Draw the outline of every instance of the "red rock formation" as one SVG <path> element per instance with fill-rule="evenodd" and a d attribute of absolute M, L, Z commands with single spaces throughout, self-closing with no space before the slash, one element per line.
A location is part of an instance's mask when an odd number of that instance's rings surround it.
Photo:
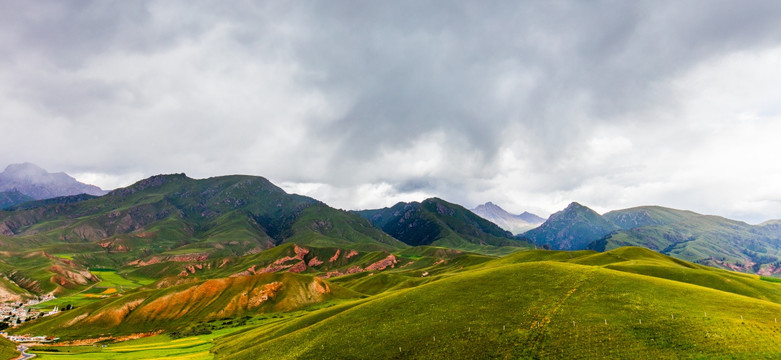
<path fill-rule="evenodd" d="M 365 270 L 368 271 L 379 270 L 383 270 L 388 267 L 394 267 L 397 262 L 397 260 L 393 254 L 388 255 L 385 259 L 384 259 L 374 263 L 368 266 Z"/>
<path fill-rule="evenodd" d="M 303 260 L 301 261 L 290 268 L 289 269 L 288 271 L 291 272 L 296 273 L 300 273 L 306 270 L 307 269 L 307 265 L 306 264 Z"/>
<path fill-rule="evenodd" d="M 330 263 L 332 263 L 339 259 L 338 258 L 340 254 L 340 249 L 337 249 L 335 253 L 329 260 Z"/>
<path fill-rule="evenodd" d="M 312 257 L 314 258 L 310 259 L 308 263 L 306 264 L 310 267 L 319 266 L 323 264 L 324 262 L 319 260 L 317 257 Z"/>

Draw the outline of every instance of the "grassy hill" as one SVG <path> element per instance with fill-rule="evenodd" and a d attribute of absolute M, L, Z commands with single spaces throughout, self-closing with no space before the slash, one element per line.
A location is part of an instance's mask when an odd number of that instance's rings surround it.
<path fill-rule="evenodd" d="M 646 250 L 630 249 L 607 253 L 521 252 L 433 282 L 322 310 L 284 323 L 263 326 L 219 339 L 213 350 L 219 358 L 243 359 L 376 358 L 656 358 L 772 358 L 780 356 L 781 328 L 775 321 L 781 312 L 781 304 L 694 284 L 655 276 L 656 270 L 642 276 L 626 269 L 643 269 L 643 263 L 663 267 L 711 271 L 718 277 L 727 273 L 652 254 Z M 623 263 L 621 271 L 610 266 Z M 761 282 L 757 277 L 746 282 Z"/>
<path fill-rule="evenodd" d="M 460 206 L 437 198 L 431 198 L 421 202 L 399 203 L 390 208 L 357 211 L 356 213 L 395 238 L 411 246 L 426 245 L 441 246 L 470 251 L 492 254 L 505 254 L 516 250 L 520 247 L 529 247 L 529 243 L 512 238 L 512 234 L 487 220 Z"/>
<path fill-rule="evenodd" d="M 163 280 L 120 297 L 105 299 L 22 327 L 15 332 L 48 334 L 74 338 L 136 333 L 161 329 L 168 333 L 211 329 L 225 336 L 195 335 L 180 342 L 193 345 L 191 351 L 175 344 L 164 345 L 169 334 L 112 345 L 108 348 L 74 347 L 73 358 L 111 358 L 126 353 L 130 356 L 184 354 L 198 358 L 208 358 L 207 349 L 219 359 L 395 358 L 684 358 L 775 358 L 781 355 L 781 327 L 776 321 L 781 313 L 781 283 L 764 280 L 756 275 L 742 274 L 690 263 L 638 247 L 626 247 L 605 252 L 529 250 L 516 252 L 500 258 L 437 247 L 424 246 L 395 251 L 396 266 L 345 274 L 321 280 L 306 274 L 276 273 L 199 280 L 190 277 Z M 342 249 L 288 245 L 253 255 L 254 261 L 226 264 L 223 270 L 201 273 L 206 276 L 221 276 L 255 262 L 299 256 L 303 259 L 324 258 Z M 344 269 L 383 257 L 382 252 L 365 252 L 344 260 L 328 269 Z M 273 283 L 283 284 L 276 294 L 253 308 L 251 299 Z M 321 276 L 328 271 L 314 266 L 310 271 Z M 59 349 L 56 358 L 68 358 L 63 347 Z M 223 324 L 242 324 L 231 331 Z M 55 353 L 39 351 L 46 358 Z"/>
<path fill-rule="evenodd" d="M 0 359 L 4 360 L 8 360 L 17 358 L 20 354 L 16 349 L 16 344 L 3 337 L 0 337 Z"/>
<path fill-rule="evenodd" d="M 289 273 L 266 273 L 255 275 L 206 280 L 192 279 L 188 281 L 174 282 L 173 286 L 162 287 L 148 286 L 120 297 L 107 298 L 63 313 L 57 316 L 40 319 L 13 331 L 17 333 L 55 333 L 63 339 L 86 338 L 111 335 L 115 336 L 161 330 L 169 331 L 187 328 L 199 323 L 267 312 L 290 311 L 334 299 L 357 297 L 356 293 L 325 282 L 312 276 Z"/>

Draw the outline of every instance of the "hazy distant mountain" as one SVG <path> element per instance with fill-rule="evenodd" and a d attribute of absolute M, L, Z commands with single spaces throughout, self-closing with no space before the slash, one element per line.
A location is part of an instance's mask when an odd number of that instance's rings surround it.
<path fill-rule="evenodd" d="M 488 202 L 470 210 L 474 213 L 494 223 L 502 228 L 511 232 L 514 234 L 519 234 L 534 228 L 541 224 L 546 220 L 536 215 L 528 212 L 517 215 L 511 214 L 492 202 Z"/>
<path fill-rule="evenodd" d="M 8 165 L 0 175 L 0 192 L 7 192 L 15 190 L 24 195 L 36 200 L 81 194 L 86 194 L 100 196 L 106 194 L 105 191 L 96 186 L 82 183 L 70 176 L 64 173 L 50 173 L 43 169 L 30 163 Z"/>

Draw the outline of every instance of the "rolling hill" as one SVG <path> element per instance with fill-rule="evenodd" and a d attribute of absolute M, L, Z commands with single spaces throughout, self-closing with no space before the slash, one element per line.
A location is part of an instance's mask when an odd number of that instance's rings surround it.
<path fill-rule="evenodd" d="M 743 282 L 778 294 L 779 284 L 762 282 L 759 278 L 695 265 L 637 248 L 622 248 L 607 253 L 581 252 L 524 251 L 509 255 L 504 258 L 475 265 L 468 270 L 423 285 L 317 311 L 305 316 L 240 332 L 218 339 L 213 351 L 218 359 L 267 359 L 372 358 L 418 358 L 423 359 L 476 358 L 669 358 L 760 358 L 781 356 L 777 342 L 781 339 L 775 319 L 781 314 L 781 306 L 776 302 L 708 287 L 711 280 L 726 283 L 729 276 L 746 277 Z M 688 281 L 689 271 L 710 273 L 713 279 Z M 671 270 L 685 275 L 678 280 L 665 278 Z"/>
<path fill-rule="evenodd" d="M 328 269 L 313 267 L 310 273 L 261 273 L 223 277 L 249 263 L 225 265 L 226 270 L 195 272 L 208 280 L 188 276 L 168 279 L 31 323 L 13 332 L 55 334 L 71 339 L 158 333 L 142 343 L 162 344 L 175 333 L 196 334 L 180 341 L 184 344 L 205 344 L 197 334 L 218 331 L 223 337 L 212 337 L 210 353 L 221 359 L 398 358 L 632 358 L 774 358 L 781 355 L 777 319 L 781 313 L 781 283 L 763 280 L 757 275 L 742 274 L 686 262 L 642 248 L 624 247 L 604 252 L 531 250 L 520 251 L 498 258 L 443 248 L 423 246 L 394 251 L 397 266 L 321 278 L 330 269 L 343 269 L 368 260 L 374 253 L 358 254 Z M 338 249 L 309 248 L 287 245 L 253 255 L 256 261 L 291 258 L 282 263 L 325 257 Z M 89 346 L 75 348 L 72 357 L 58 347 L 57 358 L 110 358 L 118 354 Z M 149 348 L 120 343 L 109 346 L 129 354 Z M 182 349 L 169 339 L 170 346 L 155 345 L 160 356 Z M 37 354 L 50 354 L 50 348 L 36 348 Z M 224 324 L 239 324 L 232 332 Z"/>

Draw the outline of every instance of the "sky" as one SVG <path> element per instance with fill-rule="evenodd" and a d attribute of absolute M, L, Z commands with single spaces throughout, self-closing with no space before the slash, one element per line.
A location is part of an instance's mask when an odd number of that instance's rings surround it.
<path fill-rule="evenodd" d="M 546 217 L 574 200 L 599 211 L 653 204 L 714 214 L 754 223 L 781 217 L 781 2 L 777 1 L 344 1 L 0 1 L 0 166 L 30 161 L 50 171 L 64 171 L 82 181 L 112 190 L 155 174 L 183 172 L 196 179 L 236 173 L 263 176 L 290 192 L 308 195 L 343 209 L 377 208 L 436 196 L 470 208 L 489 200 L 512 212 L 530 211 Z"/>

